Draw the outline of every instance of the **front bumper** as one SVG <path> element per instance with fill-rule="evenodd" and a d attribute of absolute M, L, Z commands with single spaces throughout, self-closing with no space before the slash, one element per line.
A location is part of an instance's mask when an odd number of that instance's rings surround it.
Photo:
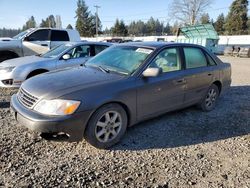
<path fill-rule="evenodd" d="M 13 95 L 11 99 L 11 107 L 18 123 L 33 131 L 41 133 L 64 133 L 68 135 L 69 135 L 69 137 L 68 141 L 79 141 L 83 139 L 85 128 L 89 119 L 91 115 L 91 111 L 87 111 L 76 113 L 72 115 L 60 117 L 48 116 L 42 115 L 30 109 L 25 108 L 18 100 L 16 95 Z"/>

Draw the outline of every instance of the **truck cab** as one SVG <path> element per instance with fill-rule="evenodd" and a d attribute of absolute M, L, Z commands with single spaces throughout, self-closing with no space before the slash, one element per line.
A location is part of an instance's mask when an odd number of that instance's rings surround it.
<path fill-rule="evenodd" d="M 29 29 L 23 32 L 12 38 L 0 38 L 0 62 L 1 62 L 8 59 L 25 56 L 40 54 L 44 53 L 53 48 L 63 43 L 71 41 L 69 42 L 81 41 L 79 33 L 75 30 L 65 29 L 43 28 L 37 28 L 35 29 Z"/>

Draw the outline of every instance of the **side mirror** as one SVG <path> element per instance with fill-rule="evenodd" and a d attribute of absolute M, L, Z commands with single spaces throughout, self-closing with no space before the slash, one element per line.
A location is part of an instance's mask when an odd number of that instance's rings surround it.
<path fill-rule="evenodd" d="M 156 77 L 162 72 L 161 68 L 155 68 L 151 67 L 153 68 L 148 68 L 145 70 L 144 71 L 142 74 L 144 77 Z"/>
<path fill-rule="evenodd" d="M 29 41 L 29 36 L 26 36 L 26 38 L 25 36 L 23 40 L 25 41 Z"/>
<path fill-rule="evenodd" d="M 66 54 L 62 56 L 62 59 L 65 60 L 69 60 L 70 59 L 70 55 L 68 54 Z"/>

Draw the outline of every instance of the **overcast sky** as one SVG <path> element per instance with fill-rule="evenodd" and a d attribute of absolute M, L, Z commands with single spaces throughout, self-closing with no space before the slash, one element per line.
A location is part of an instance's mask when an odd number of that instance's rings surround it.
<path fill-rule="evenodd" d="M 76 4 L 77 0 L 0 0 L 0 28 L 21 28 L 28 18 L 32 15 L 36 18 L 36 22 L 40 24 L 41 20 L 46 18 L 49 14 L 57 15 L 61 15 L 63 27 L 65 27 L 69 24 L 75 26 L 75 16 Z M 98 5 L 102 7 L 99 10 L 99 16 L 102 22 L 103 29 L 111 27 L 116 19 L 116 18 L 123 19 L 127 25 L 132 20 L 140 20 L 146 21 L 152 16 L 155 18 L 159 18 L 160 21 L 169 22 L 173 22 L 173 19 L 169 15 L 169 10 L 172 0 L 84 0 L 89 7 L 89 9 L 94 15 L 95 11 L 94 5 Z M 229 7 L 234 0 L 214 0 L 207 12 L 209 13 L 210 17 L 216 20 L 217 16 L 221 13 L 227 14 L 229 10 Z"/>

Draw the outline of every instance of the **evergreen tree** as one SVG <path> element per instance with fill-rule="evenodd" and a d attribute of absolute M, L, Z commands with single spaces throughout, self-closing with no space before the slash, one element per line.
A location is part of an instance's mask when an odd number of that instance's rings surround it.
<path fill-rule="evenodd" d="M 65 28 L 68 29 L 73 29 L 72 25 L 71 24 L 67 24 L 69 25 Z"/>
<path fill-rule="evenodd" d="M 225 18 L 223 13 L 219 15 L 215 23 L 214 24 L 215 29 L 218 33 L 219 35 L 223 35 L 225 31 L 224 24 L 225 26 Z"/>
<path fill-rule="evenodd" d="M 164 29 L 164 33 L 168 35 L 171 35 L 172 33 L 171 29 L 172 31 L 172 28 L 169 22 L 168 22 L 165 27 Z"/>
<path fill-rule="evenodd" d="M 77 5 L 76 15 L 75 18 L 77 18 L 76 23 L 76 28 L 82 37 L 88 37 L 93 36 L 93 28 L 91 28 L 93 25 L 93 18 L 88 10 L 88 6 L 86 5 L 84 0 L 78 0 Z"/>
<path fill-rule="evenodd" d="M 23 30 L 26 30 L 30 28 L 35 28 L 36 26 L 36 22 L 34 16 L 31 16 L 28 20 L 23 27 Z"/>
<path fill-rule="evenodd" d="M 96 14 L 94 17 L 94 15 L 90 17 L 91 23 L 91 28 L 90 26 L 91 30 L 91 34 L 93 37 L 96 33 L 96 23 L 97 19 L 98 19 L 98 27 L 97 25 L 98 29 L 98 33 L 101 34 L 102 32 L 102 25 L 100 20 L 98 16 L 97 17 L 97 18 L 96 20 Z"/>
<path fill-rule="evenodd" d="M 202 24 L 206 24 L 211 23 L 210 18 L 208 13 L 204 13 L 204 15 L 203 13 L 200 19 L 200 23 Z"/>
<path fill-rule="evenodd" d="M 112 32 L 112 35 L 115 36 L 126 36 L 128 35 L 128 31 L 126 26 L 123 20 L 119 21 L 119 19 L 116 19 L 116 21 L 114 25 L 115 26 L 111 28 Z"/>
<path fill-rule="evenodd" d="M 247 34 L 248 26 L 247 27 L 248 15 L 247 17 L 248 9 L 248 0 L 234 0 L 230 8 L 230 10 L 226 20 L 225 27 L 226 33 L 230 35 Z"/>
<path fill-rule="evenodd" d="M 56 28 L 56 24 L 55 17 L 53 15 L 49 15 L 46 19 L 47 20 L 42 19 L 42 23 L 41 21 L 40 27 L 43 27 Z"/>

